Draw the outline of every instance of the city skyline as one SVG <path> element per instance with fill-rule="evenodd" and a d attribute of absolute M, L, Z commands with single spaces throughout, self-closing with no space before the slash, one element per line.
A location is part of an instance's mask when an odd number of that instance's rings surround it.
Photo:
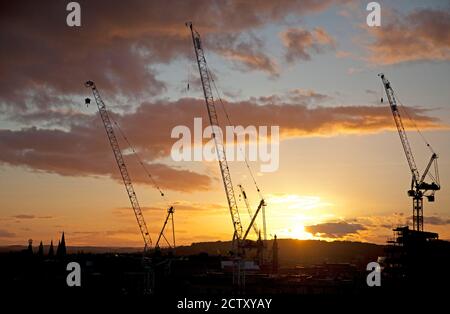
<path fill-rule="evenodd" d="M 268 205 L 266 211 L 269 237 L 305 239 L 344 240 L 385 243 L 393 228 L 411 221 L 411 199 L 407 196 L 411 175 L 378 73 L 385 73 L 409 114 L 438 154 L 442 189 L 436 193 L 436 203 L 424 203 L 425 230 L 439 233 L 442 239 L 450 239 L 450 194 L 446 191 L 450 183 L 450 91 L 447 86 L 450 79 L 450 4 L 446 1 L 381 1 L 381 27 L 369 28 L 366 23 L 366 1 L 303 1 L 231 2 L 197 1 L 139 2 L 107 4 L 80 1 L 83 26 L 72 29 L 65 24 L 65 3 L 2 3 L 2 42 L 0 67 L 5 74 L 0 79 L 0 245 L 25 244 L 28 238 L 49 243 L 64 230 L 70 246 L 141 246 L 142 240 L 95 104 L 84 106 L 85 97 L 92 97 L 84 82 L 91 79 L 95 81 L 110 112 L 141 156 L 168 200 L 163 200 L 132 154 L 126 153 L 126 161 L 153 240 L 161 229 L 168 206 L 174 205 L 177 244 L 232 239 L 232 225 L 217 161 L 173 161 L 169 154 L 176 139 L 171 138 L 171 130 L 178 125 L 192 126 L 195 117 L 207 117 L 189 31 L 184 23 L 191 20 L 202 35 L 208 62 L 233 125 L 280 126 L 279 169 L 273 172 L 259 172 L 260 162 L 249 162 Z M 244 162 L 232 161 L 230 167 L 234 185 L 243 184 L 254 208 L 260 201 Z M 430 153 L 408 117 L 404 118 L 419 170 L 425 169 Z M 242 197 L 237 197 L 245 227 L 249 222 Z M 220 122 L 225 123 L 223 112 L 219 112 Z M 123 150 L 127 143 L 119 139 Z"/>

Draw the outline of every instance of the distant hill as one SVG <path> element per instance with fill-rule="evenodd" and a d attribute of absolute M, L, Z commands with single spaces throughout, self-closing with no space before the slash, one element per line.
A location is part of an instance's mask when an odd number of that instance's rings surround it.
<path fill-rule="evenodd" d="M 282 267 L 290 267 L 299 265 L 306 266 L 314 264 L 329 263 L 352 263 L 358 265 L 366 265 L 370 261 L 376 261 L 378 256 L 383 256 L 384 246 L 370 243 L 339 241 L 330 242 L 315 240 L 278 239 L 279 255 L 279 262 Z M 210 255 L 217 255 L 228 256 L 231 245 L 231 241 L 218 241 L 214 242 L 205 242 L 193 243 L 187 246 L 181 246 L 176 248 L 176 254 L 185 256 L 206 253 Z M 68 253 L 75 253 L 79 252 L 90 253 L 131 253 L 138 252 L 141 248 L 127 247 L 100 247 L 78 246 L 68 246 Z M 27 247 L 22 245 L 0 247 L 0 252 L 5 252 L 23 250 Z M 267 253 L 272 255 L 272 239 L 266 242 Z M 44 251 L 48 251 L 47 245 Z M 36 251 L 38 247 L 33 247 Z"/>
<path fill-rule="evenodd" d="M 367 265 L 368 261 L 376 261 L 378 256 L 384 255 L 384 246 L 370 243 L 342 241 L 335 241 L 331 242 L 316 240 L 278 239 L 279 257 L 280 266 L 290 266 L 302 265 L 306 266 L 314 264 L 326 263 L 352 263 L 356 264 Z M 228 241 L 219 241 L 215 242 L 206 242 L 194 243 L 189 246 L 185 246 L 177 247 L 176 252 L 177 255 L 187 255 L 205 252 L 212 255 L 227 255 L 232 243 Z M 270 255 L 272 251 L 272 239 L 266 242 L 266 247 Z"/>

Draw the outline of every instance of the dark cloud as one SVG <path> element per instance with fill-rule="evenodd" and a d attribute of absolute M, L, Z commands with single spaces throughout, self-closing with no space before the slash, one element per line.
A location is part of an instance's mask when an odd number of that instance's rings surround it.
<path fill-rule="evenodd" d="M 212 49 L 249 69 L 259 69 L 274 75 L 276 70 L 273 61 L 261 51 L 261 40 L 257 39 L 245 44 L 239 37 L 229 35 L 244 33 L 267 24 L 282 21 L 290 14 L 302 15 L 323 10 L 338 1 L 331 0 L 323 1 L 310 0 L 302 1 L 287 0 L 277 1 L 238 1 L 182 0 L 154 1 L 135 0 L 129 1 L 94 1 L 80 0 L 82 27 L 67 27 L 66 22 L 66 1 L 25 1 L 2 1 L 0 5 L 0 40 L 2 44 L 0 50 L 0 104 L 23 110 L 40 102 L 39 94 L 52 94 L 56 97 L 82 94 L 82 86 L 78 83 L 90 79 L 96 81 L 104 91 L 134 97 L 160 94 L 167 86 L 159 79 L 155 65 L 168 63 L 179 57 L 192 57 L 192 48 L 184 22 L 192 20 L 207 41 L 212 38 L 217 42 L 230 40 L 227 49 L 215 45 Z"/>
<path fill-rule="evenodd" d="M 21 214 L 13 216 L 14 218 L 19 219 L 32 219 L 37 218 L 33 215 L 24 214 Z"/>
<path fill-rule="evenodd" d="M 30 214 L 19 214 L 11 216 L 9 218 L 5 218 L 1 219 L 0 220 L 17 219 L 16 222 L 20 222 L 20 220 L 27 219 L 53 219 L 54 217 L 49 215 L 37 216 Z"/>
<path fill-rule="evenodd" d="M 424 224 L 439 226 L 443 226 L 449 224 L 450 224 L 450 219 L 442 217 L 436 216 L 424 216 Z M 406 225 L 412 225 L 413 223 L 413 216 L 408 216 L 406 219 Z"/>
<path fill-rule="evenodd" d="M 290 28 L 281 33 L 281 38 L 286 49 L 285 60 L 290 63 L 297 61 L 297 60 L 306 61 L 310 60 L 313 54 L 319 54 L 331 49 L 334 49 L 336 45 L 335 40 L 322 28 L 316 28 L 312 31 L 300 28 Z"/>
<path fill-rule="evenodd" d="M 253 35 L 247 36 L 243 39 L 238 39 L 242 36 L 228 34 L 225 36 L 220 36 L 215 38 L 211 45 L 212 50 L 220 54 L 234 62 L 237 63 L 236 68 L 241 71 L 252 70 L 257 70 L 265 72 L 273 77 L 277 77 L 279 74 L 276 62 L 270 57 L 262 52 L 265 48 L 262 40 Z"/>
<path fill-rule="evenodd" d="M 35 170 L 43 171 L 68 176 L 110 176 L 121 181 L 120 175 L 116 168 L 115 162 L 100 120 L 97 116 L 87 116 L 83 125 L 72 125 L 68 131 L 57 129 L 40 129 L 33 127 L 16 131 L 8 130 L 0 130 L 0 161 L 16 166 L 25 166 Z M 144 112 L 143 117 L 138 113 L 116 117 L 129 137 L 140 150 L 149 170 L 161 187 L 182 191 L 205 190 L 210 186 L 210 177 L 192 171 L 175 168 L 159 163 L 149 163 L 160 156 L 166 156 L 170 153 L 171 142 L 169 125 L 158 130 L 161 121 L 157 119 L 165 113 L 150 110 L 146 113 L 146 109 L 139 109 Z M 148 178 L 133 156 L 125 156 L 133 181 L 141 183 L 149 183 Z M 148 122 L 155 119 L 150 129 Z M 164 117 L 165 122 L 171 117 Z M 122 140 L 122 147 L 126 148 Z"/>
<path fill-rule="evenodd" d="M 108 230 L 103 232 L 104 235 L 109 236 L 114 236 L 128 234 L 136 234 L 136 228 L 131 227 L 126 229 Z"/>
<path fill-rule="evenodd" d="M 425 224 L 436 225 L 445 225 L 450 224 L 450 219 L 446 219 L 441 217 L 435 216 L 427 216 L 429 217 L 424 217 L 424 222 Z"/>
<path fill-rule="evenodd" d="M 288 95 L 291 102 L 295 103 L 310 104 L 317 104 L 322 102 L 330 98 L 328 95 L 323 94 L 316 92 L 313 90 L 298 89 L 294 89 L 290 91 Z"/>
<path fill-rule="evenodd" d="M 358 231 L 367 229 L 363 225 L 355 223 L 339 222 L 327 222 L 329 223 L 316 224 L 318 225 L 305 226 L 305 231 L 317 236 L 328 238 L 339 238 L 344 236 L 358 233 Z"/>
<path fill-rule="evenodd" d="M 204 212 L 206 211 L 210 213 L 214 212 L 218 212 L 223 213 L 229 208 L 223 204 L 217 203 L 204 203 L 200 202 L 178 201 L 174 201 L 169 205 L 174 207 L 176 211 L 187 212 L 192 212 L 189 214 L 193 214 L 196 212 Z M 167 211 L 166 204 L 161 206 L 141 206 L 141 208 L 144 212 L 148 212 L 152 214 L 157 213 L 162 211 L 165 212 Z M 119 216 L 122 216 L 124 213 L 127 214 L 133 209 L 130 207 L 120 207 L 115 209 L 114 213 Z"/>
<path fill-rule="evenodd" d="M 382 27 L 370 28 L 369 32 L 373 35 L 374 41 L 367 46 L 370 52 L 369 60 L 374 63 L 381 64 L 392 64 L 411 61 L 427 61 L 450 60 L 450 19 L 450 6 L 442 10 L 423 9 L 414 11 L 406 16 L 395 16 L 389 21 L 383 23 Z"/>
<path fill-rule="evenodd" d="M 64 129 L 54 129 L 30 127 L 19 130 L 0 130 L 0 162 L 15 166 L 25 166 L 35 170 L 70 176 L 109 176 L 121 180 L 100 118 L 96 115 L 84 114 L 72 125 L 69 121 Z M 175 101 L 159 101 L 152 103 L 144 103 L 133 112 L 120 114 L 111 113 L 140 155 L 147 167 L 161 187 L 181 191 L 207 190 L 211 183 L 211 178 L 199 173 L 174 167 L 154 161 L 169 156 L 171 148 L 176 139 L 171 138 L 171 131 L 175 126 L 184 125 L 193 129 L 193 117 L 203 117 L 203 127 L 207 127 L 206 111 L 204 107 L 204 101 L 200 99 L 185 98 Z M 283 137 L 311 135 L 332 135 L 344 133 L 355 133 L 374 132 L 393 128 L 392 118 L 389 108 L 376 106 L 309 107 L 306 100 L 304 104 L 289 104 L 283 103 L 261 104 L 256 101 L 225 102 L 233 124 L 247 126 L 251 125 L 262 126 L 278 125 Z M 432 128 L 441 126 L 438 119 L 430 117 L 425 109 L 411 108 L 410 114 L 421 128 Z M 132 155 L 125 155 L 133 180 L 140 183 L 148 183 L 148 178 Z M 122 148 L 128 147 L 117 132 Z M 311 92 L 310 97 L 317 98 L 319 94 Z"/>
<path fill-rule="evenodd" d="M 11 238 L 17 236 L 14 233 L 1 229 L 0 230 L 0 238 Z"/>

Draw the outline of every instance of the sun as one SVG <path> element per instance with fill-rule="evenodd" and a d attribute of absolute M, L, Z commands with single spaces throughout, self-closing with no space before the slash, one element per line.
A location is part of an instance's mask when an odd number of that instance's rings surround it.
<path fill-rule="evenodd" d="M 319 196 L 291 194 L 273 194 L 268 197 L 268 202 L 269 206 L 267 211 L 270 223 L 269 233 L 275 235 L 280 238 L 288 238 L 304 240 L 312 239 L 316 239 L 312 233 L 305 231 L 305 226 L 314 225 L 328 217 L 328 208 L 334 205 L 329 202 L 325 201 Z"/>
<path fill-rule="evenodd" d="M 307 240 L 314 239 L 314 236 L 310 233 L 306 231 L 303 225 L 297 225 L 297 226 L 283 230 L 280 231 L 279 236 L 281 238 L 289 238 L 303 240 Z"/>

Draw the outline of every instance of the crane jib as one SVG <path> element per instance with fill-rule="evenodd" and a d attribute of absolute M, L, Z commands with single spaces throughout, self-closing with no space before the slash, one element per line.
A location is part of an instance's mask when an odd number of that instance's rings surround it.
<path fill-rule="evenodd" d="M 432 152 L 432 155 L 421 177 L 415 162 L 413 153 L 410 146 L 397 104 L 393 89 L 389 81 L 385 78 L 384 74 L 379 74 L 382 80 L 394 119 L 409 167 L 412 174 L 411 189 L 407 192 L 409 197 L 412 197 L 413 201 L 413 229 L 416 231 L 423 231 L 423 197 L 425 196 L 429 202 L 434 202 L 435 198 L 435 191 L 440 190 L 439 175 L 437 165 L 437 155 L 431 148 L 428 142 L 423 138 L 425 142 Z M 423 182 L 428 174 L 433 180 L 431 183 Z M 434 165 L 435 174 L 434 178 L 429 172 L 432 165 Z"/>
<path fill-rule="evenodd" d="M 224 145 L 221 138 L 216 136 L 214 132 L 213 134 L 214 140 L 223 182 L 229 208 L 233 224 L 235 237 L 238 242 L 242 239 L 243 230 L 231 177 L 231 176 L 226 157 Z M 201 43 L 200 35 L 194 30 L 192 24 L 187 24 L 190 29 L 198 67 L 204 96 L 209 118 L 210 124 L 214 131 L 215 126 L 219 126 L 219 123 L 215 106 L 210 80 L 210 78 L 204 53 Z"/>
<path fill-rule="evenodd" d="M 91 88 L 103 123 L 114 155 L 131 204 L 144 242 L 144 251 L 152 245 L 152 243 L 144 217 L 135 192 L 125 163 L 122 154 L 118 141 L 115 135 L 113 127 L 107 111 L 106 106 L 101 97 L 99 92 L 96 87 L 94 82 L 88 80 L 85 84 L 86 87 Z"/>

